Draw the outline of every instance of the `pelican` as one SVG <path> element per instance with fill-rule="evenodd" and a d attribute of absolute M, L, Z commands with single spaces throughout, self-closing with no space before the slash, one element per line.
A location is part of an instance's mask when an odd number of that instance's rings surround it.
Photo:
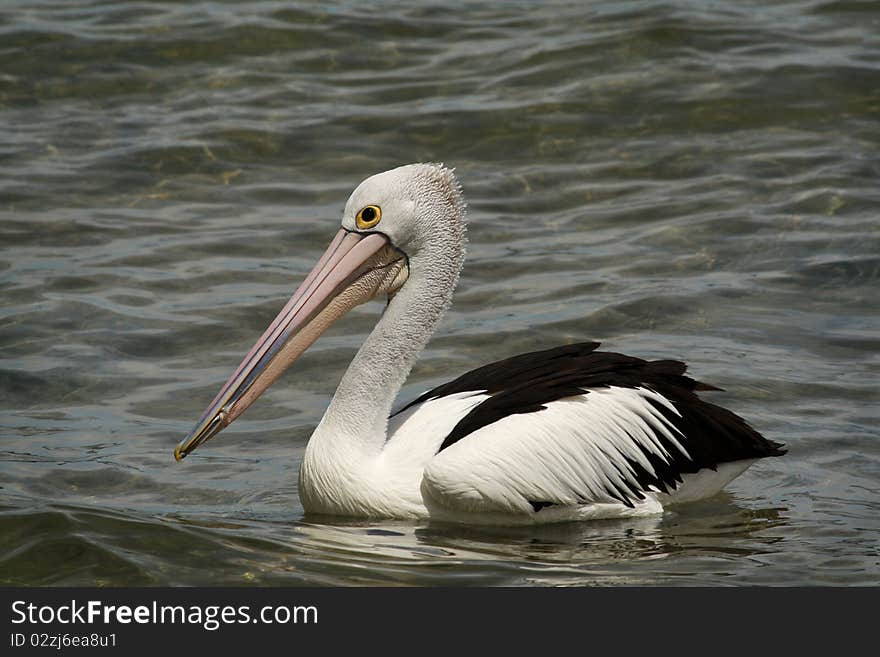
<path fill-rule="evenodd" d="M 598 342 L 586 342 L 518 355 L 477 368 L 423 394 L 392 413 L 392 404 L 451 301 L 463 264 L 466 240 L 464 198 L 454 172 L 440 164 L 405 165 L 367 178 L 350 194 L 340 229 L 322 257 L 263 334 L 174 453 L 178 462 L 235 420 L 336 320 L 354 307 L 376 297 L 387 296 L 385 310 L 346 371 L 326 411 L 306 446 L 298 484 L 305 513 L 368 518 L 432 519 L 481 524 L 525 524 L 656 514 L 668 505 L 710 497 L 760 458 L 785 454 L 782 444 L 764 438 L 736 414 L 698 398 L 697 391 L 720 390 L 687 377 L 685 364 L 671 360 L 649 360 L 598 350 Z"/>

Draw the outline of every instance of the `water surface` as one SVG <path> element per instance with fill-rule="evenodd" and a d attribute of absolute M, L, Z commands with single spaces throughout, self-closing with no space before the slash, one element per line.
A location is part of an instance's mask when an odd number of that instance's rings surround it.
<path fill-rule="evenodd" d="M 643 2 L 470 3 L 453 11 L 447 3 L 136 3 L 7 1 L 0 13 L 0 583 L 34 585 L 278 584 L 541 585 L 681 584 L 880 585 L 879 285 L 880 279 L 880 11 L 873 2 Z M 295 484 L 303 449 L 349 360 L 382 309 L 378 303 L 357 309 L 325 337 L 235 425 L 179 465 L 171 451 L 331 239 L 350 190 L 367 175 L 413 161 L 442 161 L 456 168 L 469 203 L 470 247 L 455 304 L 402 391 L 407 399 L 476 365 L 531 349 L 590 339 L 635 356 L 686 359 L 694 376 L 726 389 L 712 395 L 791 450 L 785 458 L 764 460 L 712 499 L 655 518 L 524 529 L 478 529 L 425 524 L 304 519 Z"/>

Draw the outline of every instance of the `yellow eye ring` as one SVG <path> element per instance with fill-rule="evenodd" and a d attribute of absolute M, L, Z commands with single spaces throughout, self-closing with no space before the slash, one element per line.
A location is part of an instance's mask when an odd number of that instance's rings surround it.
<path fill-rule="evenodd" d="M 361 209 L 356 216 L 356 224 L 359 229 L 368 229 L 374 227 L 380 222 L 382 212 L 380 207 L 375 205 L 368 205 Z"/>

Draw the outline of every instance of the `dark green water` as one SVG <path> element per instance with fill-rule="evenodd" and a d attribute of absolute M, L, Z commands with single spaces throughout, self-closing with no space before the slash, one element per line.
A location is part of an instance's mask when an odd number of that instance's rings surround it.
<path fill-rule="evenodd" d="M 880 6 L 875 2 L 706 2 L 486 3 L 384 3 L 369 9 L 360 4 L 19 2 L 0 8 L 0 583 L 29 585 L 268 584 L 683 584 L 880 585 L 880 229 Z M 718 497 L 651 519 L 512 530 L 482 530 L 424 524 L 304 521 L 295 486 L 303 449 L 354 350 L 372 326 L 381 305 L 359 308 L 320 342 L 234 426 L 179 465 L 170 453 L 333 235 L 350 189 L 371 173 L 412 161 L 441 161 L 456 167 L 470 205 L 470 253 L 454 306 L 403 391 L 407 398 L 484 361 L 587 338 L 636 356 L 687 359 L 695 376 L 726 389 L 712 399 L 733 408 L 791 453 L 756 465 Z"/>

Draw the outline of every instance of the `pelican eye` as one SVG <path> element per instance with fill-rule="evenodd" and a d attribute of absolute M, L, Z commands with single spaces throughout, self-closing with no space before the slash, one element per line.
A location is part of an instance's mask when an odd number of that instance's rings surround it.
<path fill-rule="evenodd" d="M 356 216 L 356 224 L 359 229 L 368 229 L 373 227 L 378 224 L 381 219 L 381 207 L 374 205 L 368 205 L 361 209 Z"/>

